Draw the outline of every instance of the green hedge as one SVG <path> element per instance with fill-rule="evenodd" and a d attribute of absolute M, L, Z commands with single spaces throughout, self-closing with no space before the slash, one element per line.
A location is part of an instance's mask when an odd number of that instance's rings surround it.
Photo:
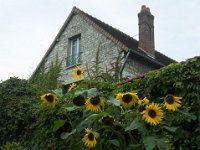
<path fill-rule="evenodd" d="M 0 84 L 0 136 L 0 145 L 2 145 L 6 143 L 7 142 L 11 142 L 17 140 L 22 140 L 27 138 L 26 136 L 28 132 L 27 128 L 30 124 L 30 122 L 34 121 L 34 116 L 32 112 L 33 106 L 35 104 L 37 104 L 38 100 L 37 101 L 39 92 L 38 94 L 36 87 L 33 86 L 29 84 L 27 80 L 20 79 L 16 78 L 10 78 Z"/>
<path fill-rule="evenodd" d="M 87 149 L 81 139 L 84 137 L 84 128 L 92 128 L 97 133 L 97 143 L 95 149 L 145 149 L 149 150 L 158 149 L 198 149 L 200 146 L 200 136 L 199 118 L 200 102 L 199 98 L 200 88 L 200 57 L 196 57 L 183 62 L 172 64 L 159 70 L 149 72 L 145 76 L 122 85 L 115 83 L 104 82 L 100 80 L 86 80 L 82 82 L 74 89 L 68 93 L 63 92 L 59 89 L 51 92 L 57 93 L 58 99 L 56 107 L 47 107 L 41 103 L 36 87 L 31 85 L 26 81 L 12 78 L 0 84 L 0 116 L 0 125 L 4 128 L 0 128 L 1 141 L 1 145 L 14 141 L 18 142 L 26 148 L 35 150 L 42 149 Z M 142 118 L 139 112 L 141 106 L 137 105 L 128 109 L 121 107 L 115 97 L 117 93 L 137 92 L 140 99 L 146 97 L 152 102 L 161 104 L 164 114 L 164 120 L 158 125 L 153 127 L 147 124 Z M 105 100 L 104 108 L 99 112 L 90 112 L 84 107 L 78 107 L 73 105 L 73 99 L 79 95 L 81 95 L 86 99 L 93 96 L 99 96 Z M 181 107 L 176 112 L 170 112 L 164 110 L 163 103 L 165 96 L 169 94 L 182 97 Z M 110 117 L 115 119 L 111 126 L 102 123 Z"/>

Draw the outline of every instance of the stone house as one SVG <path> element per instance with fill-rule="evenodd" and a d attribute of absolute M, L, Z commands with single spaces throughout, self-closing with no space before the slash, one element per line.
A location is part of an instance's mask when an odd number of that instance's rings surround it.
<path fill-rule="evenodd" d="M 118 72 L 118 76 L 123 78 L 130 77 L 135 77 L 139 75 L 144 74 L 151 70 L 158 69 L 176 61 L 155 50 L 154 41 L 154 16 L 151 14 L 150 9 L 143 5 L 140 12 L 138 13 L 139 27 L 139 41 L 138 41 L 124 33 L 113 27 L 82 11 L 78 8 L 74 7 L 68 17 L 44 56 L 34 72 L 32 76 L 37 72 L 43 64 L 47 69 L 52 62 L 56 61 L 56 58 L 62 61 L 61 67 L 62 69 L 60 78 L 63 82 L 64 85 L 77 81 L 72 77 L 72 71 L 75 66 L 81 66 L 81 68 L 85 69 L 87 64 L 87 66 L 92 67 L 94 61 L 98 50 L 98 55 L 100 62 L 100 67 L 106 70 L 110 70 L 113 68 L 113 64 L 116 62 L 116 58 L 120 58 L 120 66 Z"/>

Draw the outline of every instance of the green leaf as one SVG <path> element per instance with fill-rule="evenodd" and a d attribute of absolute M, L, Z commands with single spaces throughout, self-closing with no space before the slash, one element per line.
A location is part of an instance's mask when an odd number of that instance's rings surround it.
<path fill-rule="evenodd" d="M 87 91 L 88 96 L 87 94 L 88 97 L 93 97 L 97 96 L 97 89 L 96 88 L 92 88 L 88 90 Z"/>
<path fill-rule="evenodd" d="M 84 124 L 90 121 L 92 121 L 98 118 L 102 117 L 106 115 L 110 115 L 108 113 L 104 112 L 97 114 L 92 114 L 82 121 L 81 124 Z"/>
<path fill-rule="evenodd" d="M 127 150 L 137 150 L 141 149 L 141 144 L 129 144 Z"/>
<path fill-rule="evenodd" d="M 167 139 L 163 138 L 164 137 L 152 136 L 146 136 L 145 138 L 144 136 L 143 142 L 146 150 L 151 150 L 155 148 L 156 146 L 157 148 L 162 150 L 163 149 L 169 149 L 169 145 L 165 144 L 167 143 Z"/>
<path fill-rule="evenodd" d="M 83 95 L 87 95 L 87 94 L 86 90 L 77 90 L 79 91 L 75 91 L 74 95 L 76 96 Z"/>
<path fill-rule="evenodd" d="M 53 91 L 57 96 L 62 97 L 63 95 L 63 91 L 60 87 L 59 89 L 57 89 Z"/>
<path fill-rule="evenodd" d="M 135 111 L 131 111 L 133 112 L 125 113 L 125 119 L 133 118 L 139 114 Z"/>
<path fill-rule="evenodd" d="M 74 107 L 66 107 L 64 108 L 68 111 L 73 111 L 77 109 Z"/>
<path fill-rule="evenodd" d="M 113 140 L 108 140 L 108 142 L 118 147 L 120 146 L 120 144 L 118 140 L 116 139 L 111 139 Z"/>
<path fill-rule="evenodd" d="M 120 106 L 120 101 L 114 98 L 111 98 L 107 101 L 110 102 L 116 106 Z"/>
<path fill-rule="evenodd" d="M 162 127 L 171 132 L 177 132 L 175 131 L 179 128 L 177 127 L 172 127 L 164 126 Z"/>
<path fill-rule="evenodd" d="M 144 137 L 143 142 L 146 150 L 152 150 L 156 145 L 157 138 L 154 136 L 146 136 L 148 137 Z"/>
<path fill-rule="evenodd" d="M 65 124 L 66 121 L 64 120 L 58 120 L 54 122 L 53 128 L 53 132 L 55 132 L 61 127 Z"/>
<path fill-rule="evenodd" d="M 138 128 L 142 125 L 140 121 L 140 119 L 141 118 L 137 117 L 130 123 L 130 125 L 125 128 L 125 131 L 133 130 Z"/>
<path fill-rule="evenodd" d="M 68 132 L 63 132 L 61 135 L 61 139 L 65 140 L 66 139 L 71 135 L 75 133 L 76 131 L 76 129 L 72 130 L 69 134 Z"/>

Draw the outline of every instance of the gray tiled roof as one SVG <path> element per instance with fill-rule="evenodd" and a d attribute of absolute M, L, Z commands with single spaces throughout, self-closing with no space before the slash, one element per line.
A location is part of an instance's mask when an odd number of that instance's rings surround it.
<path fill-rule="evenodd" d="M 148 54 L 138 48 L 138 41 L 135 39 L 126 34 L 115 28 L 109 25 L 94 17 L 86 13 L 75 7 L 72 9 L 77 11 L 76 12 L 83 14 L 86 17 L 93 22 L 98 26 L 111 35 L 117 40 L 119 41 L 127 47 L 129 48 L 127 49 L 132 49 L 132 51 L 136 51 L 135 55 L 136 54 L 140 54 L 141 58 L 144 56 L 143 59 L 145 59 L 149 57 L 150 60 L 153 59 L 153 58 L 147 55 Z M 155 51 L 155 57 L 154 62 L 158 62 L 161 66 L 164 66 L 174 62 L 176 62 L 176 61 L 157 51 Z"/>

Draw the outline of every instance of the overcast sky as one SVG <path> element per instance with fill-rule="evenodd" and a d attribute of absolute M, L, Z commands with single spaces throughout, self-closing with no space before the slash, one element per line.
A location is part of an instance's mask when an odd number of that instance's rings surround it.
<path fill-rule="evenodd" d="M 195 56 L 200 55 L 200 0 L 144 0 L 0 0 L 0 76 L 0 80 L 5 80 L 11 77 L 28 78 L 34 70 L 42 58 L 74 6 L 110 25 L 135 38 L 138 39 L 138 19 L 137 15 L 141 8 L 141 5 L 145 5 L 149 7 L 155 18 L 154 22 L 155 28 L 155 48 L 162 53 L 178 61 L 182 61 Z"/>

